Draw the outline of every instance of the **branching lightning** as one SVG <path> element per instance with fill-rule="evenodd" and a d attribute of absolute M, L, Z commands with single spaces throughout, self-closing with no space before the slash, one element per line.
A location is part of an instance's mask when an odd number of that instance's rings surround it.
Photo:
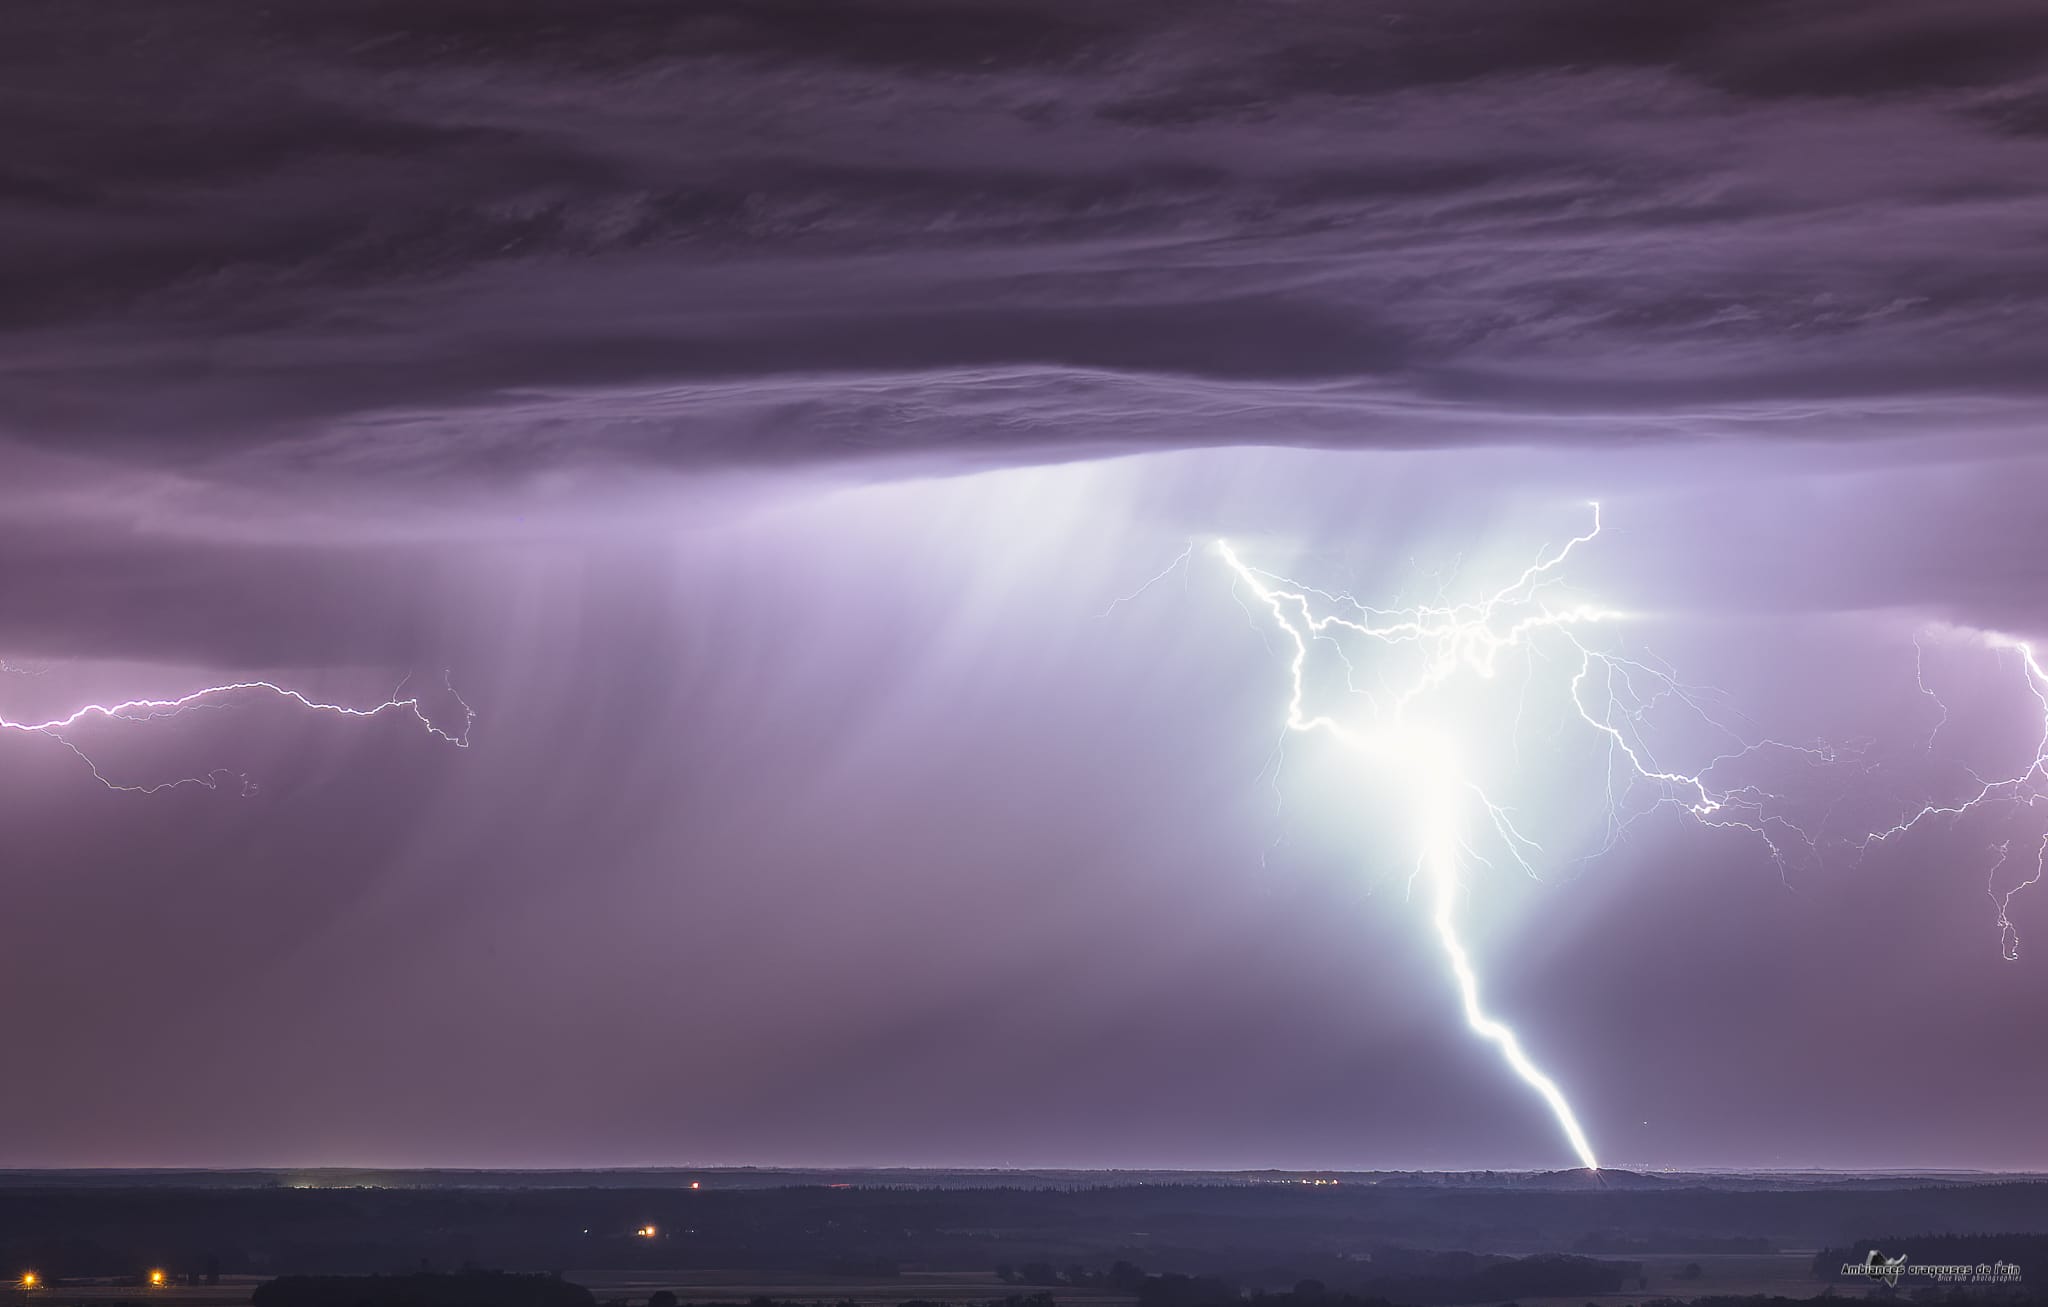
<path fill-rule="evenodd" d="M 1514 1030 L 1484 1006 L 1479 975 L 1459 925 L 1468 867 L 1492 865 L 1481 844 L 1532 876 L 1560 862 L 1519 828 L 1510 809 L 1488 795 L 1472 763 L 1518 762 L 1529 686 L 1546 674 L 1561 692 L 1562 724 L 1576 724 L 1605 759 L 1598 846 L 1569 861 L 1582 862 L 1614 850 L 1648 813 L 1668 810 L 1700 826 L 1749 837 L 1788 877 L 1792 861 L 1819 853 L 1818 826 L 1793 820 L 1793 803 L 1763 786 L 1734 780 L 1730 774 L 1767 757 L 1820 772 L 1861 758 L 1822 744 L 1759 739 L 1715 690 L 1687 684 L 1653 654 L 1624 652 L 1615 636 L 1625 613 L 1569 597 L 1562 586 L 1565 564 L 1604 532 L 1597 503 L 1589 527 L 1480 600 L 1383 609 L 1306 585 L 1247 562 L 1227 540 L 1214 546 L 1241 596 L 1246 590 L 1284 638 L 1289 680 L 1282 735 L 1321 734 L 1359 757 L 1375 787 L 1404 786 L 1416 860 L 1410 884 L 1422 883 L 1434 932 L 1470 1031 L 1495 1046 L 1513 1073 L 1544 1102 L 1580 1163 L 1597 1170 L 1597 1156 L 1562 1087 L 1531 1058 Z M 2029 690 L 2042 709 L 2043 730 L 2033 756 L 2014 776 L 1977 783 L 1976 792 L 1952 804 L 1929 804 L 1852 844 L 1867 849 L 1938 818 L 1957 818 L 1989 805 L 2048 806 L 2048 676 L 2025 643 L 1987 635 L 1990 644 L 2019 652 Z M 2018 937 L 2008 914 L 2014 895 L 2048 876 L 2048 833 L 2042 834 L 2031 877 L 2001 892 L 2009 841 L 1988 879 L 2005 957 L 2017 958 Z M 1667 762 L 1653 742 L 1652 722 L 1685 721 L 1692 738 L 1726 741 L 1690 771 Z M 1510 712 L 1480 708 L 1479 683 L 1496 679 L 1511 658 L 1521 663 L 1522 688 Z M 1315 649 L 1335 655 L 1343 683 L 1334 708 L 1315 704 L 1319 689 L 1336 678 L 1311 668 Z M 1948 721 L 1948 709 L 1928 683 L 1923 659 L 1915 656 L 1916 685 Z"/>
<path fill-rule="evenodd" d="M 210 708 L 222 708 L 258 695 L 284 700 L 310 711 L 360 719 L 410 712 L 430 735 L 458 748 L 468 748 L 476 714 L 444 675 L 444 688 L 460 709 L 464 718 L 460 729 L 450 730 L 434 722 L 417 693 L 406 697 L 404 680 L 386 701 L 365 707 L 317 700 L 300 691 L 267 681 L 246 681 L 210 686 L 170 699 L 137 698 L 118 702 L 86 704 L 63 716 L 41 721 L 17 721 L 0 714 L 0 732 L 39 736 L 58 743 L 76 756 L 99 783 L 111 790 L 147 794 L 194 786 L 216 789 L 232 779 L 246 792 L 251 788 L 245 775 L 222 768 L 150 783 L 121 783 L 111 778 L 73 737 L 76 730 L 93 721 L 144 723 Z"/>
<path fill-rule="evenodd" d="M 1767 786 L 1738 779 L 1750 764 L 1769 756 L 1818 771 L 1859 757 L 1827 745 L 1762 738 L 1711 688 L 1688 684 L 1662 659 L 1618 641 L 1629 614 L 1572 595 L 1565 582 L 1567 563 L 1604 535 L 1597 503 L 1588 527 L 1479 598 L 1380 609 L 1249 563 L 1228 540 L 1213 546 L 1257 630 L 1280 635 L 1289 675 L 1280 736 L 1324 736 L 1358 760 L 1366 784 L 1402 794 L 1412 848 L 1411 890 L 1419 887 L 1465 1023 L 1546 1106 L 1579 1163 L 1597 1171 L 1598 1156 L 1565 1090 L 1528 1052 L 1519 1033 L 1486 1005 L 1482 978 L 1462 926 L 1474 868 L 1504 862 L 1533 877 L 1615 851 L 1651 813 L 1670 813 L 1700 827 L 1744 836 L 1788 876 L 1794 861 L 1817 854 L 1827 820 L 1794 819 L 1801 807 Z M 404 681 L 381 703 L 333 703 L 264 679 L 212 685 L 179 696 L 90 703 L 48 720 L 0 719 L 0 732 L 44 738 L 71 752 L 101 786 L 138 795 L 248 781 L 223 768 L 137 784 L 111 777 L 77 737 L 95 723 L 143 724 L 267 698 L 310 712 L 355 719 L 410 715 L 433 739 L 467 749 L 476 713 L 444 677 L 444 691 L 462 714 L 459 728 L 443 725 Z M 1556 691 L 1560 723 L 1604 760 L 1595 795 L 1599 833 L 1591 848 L 1560 857 L 1524 830 L 1512 808 L 1488 793 L 1486 775 L 1504 760 L 1518 771 L 1530 689 L 1540 684 Z M 2018 659 L 2020 678 L 2042 717 L 2031 755 L 1994 780 L 1975 774 L 1962 796 L 1901 811 L 1896 821 L 1848 841 L 1863 854 L 1935 824 L 1958 822 L 1980 812 L 2048 814 L 2048 672 L 2026 642 L 1977 631 L 1985 645 Z M 2033 837 L 1997 841 L 1986 881 L 2004 959 L 2017 960 L 2020 941 L 2011 913 L 2016 895 L 2048 878 L 2048 829 Z M 1950 717 L 1916 641 L 1913 675 L 1918 692 L 1939 714 L 1922 751 L 1931 754 Z M 1105 612 L 1138 599 L 1175 572 L 1193 569 L 1193 542 L 1165 567 Z M 1503 710 L 1478 690 L 1518 671 L 1521 689 Z M 1674 748 L 1667 727 L 1681 719 L 1692 738 L 1719 741 L 1710 748 Z M 41 677 L 47 669 L 0 661 L 0 674 Z M 1317 654 L 1335 657 L 1334 670 L 1318 669 Z M 2007 869 L 2032 859 L 2031 875 Z"/>
<path fill-rule="evenodd" d="M 1524 865 L 1535 844 L 1517 831 L 1508 815 L 1460 772 L 1450 741 L 1441 733 L 1412 723 L 1418 700 L 1464 673 L 1493 677 L 1502 652 L 1522 644 L 1537 631 L 1599 621 L 1615 615 L 1585 604 L 1553 610 L 1536 601 L 1543 579 L 1576 548 L 1599 533 L 1597 513 L 1593 529 L 1528 568 L 1520 577 L 1481 603 L 1391 611 L 1376 610 L 1290 582 L 1245 564 L 1228 542 L 1218 542 L 1218 551 L 1236 576 L 1264 604 L 1293 645 L 1286 723 L 1289 732 L 1323 732 L 1355 751 L 1404 771 L 1413 790 L 1418 847 L 1417 872 L 1428 886 L 1433 926 L 1455 981 L 1466 1022 L 1473 1032 L 1496 1046 L 1512 1070 L 1544 1100 L 1583 1166 L 1598 1169 L 1597 1157 L 1562 1088 L 1528 1056 L 1514 1030 L 1484 1010 L 1476 971 L 1458 928 L 1459 870 L 1466 846 L 1466 814 L 1476 800 L 1513 857 Z M 1347 683 L 1371 705 L 1361 726 L 1307 708 L 1306 672 L 1312 639 L 1334 639 L 1338 631 L 1387 645 L 1418 645 L 1427 653 L 1408 681 L 1384 695 L 1356 690 L 1356 666 L 1345 656 Z M 1358 616 L 1318 615 L 1311 597 L 1348 605 Z"/>
<path fill-rule="evenodd" d="M 2030 644 L 1988 632 L 1983 637 L 1993 649 L 2017 653 L 2026 686 L 2042 713 L 2042 728 L 2030 756 L 2012 775 L 1988 781 L 1972 772 L 1977 791 L 1954 803 L 1927 803 L 1889 827 L 1869 833 L 1861 844 L 1866 851 L 1936 820 L 1958 821 L 1982 809 L 2031 810 L 2048 804 L 2048 676 Z M 1987 890 L 1996 908 L 2002 956 L 2014 962 L 2019 958 L 2019 934 L 2008 916 L 2012 900 L 2020 891 L 2040 882 L 2048 872 L 2048 832 L 2044 832 L 2034 855 L 2034 873 L 2002 893 L 1998 889 L 1999 878 L 2011 857 L 2011 840 L 1997 843 L 1998 858 L 1989 871 Z M 1923 671 L 1919 673 L 1919 689 L 1939 707 L 1942 715 L 1936 731 L 1948 721 L 1948 707 L 1926 684 Z M 1930 734 L 1928 748 L 1932 750 L 1934 736 Z"/>

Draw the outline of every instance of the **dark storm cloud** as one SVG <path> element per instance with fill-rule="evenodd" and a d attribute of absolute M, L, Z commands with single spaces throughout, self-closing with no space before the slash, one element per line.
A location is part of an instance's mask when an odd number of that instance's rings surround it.
<path fill-rule="evenodd" d="M 8 148 L 0 162 L 4 431 L 9 437 L 210 469 L 515 470 L 582 458 L 730 465 L 944 448 L 965 461 L 1055 458 L 1158 445 L 1269 442 L 1372 446 L 1754 432 L 1833 437 L 2007 427 L 2025 420 L 2045 380 L 2048 20 L 2031 4 L 1638 3 L 1206 4 L 392 3 L 66 5 L 29 0 L 3 19 Z"/>
<path fill-rule="evenodd" d="M 144 652 L 151 657 L 196 664 L 407 666 L 447 644 L 446 583 L 461 563 L 444 557 L 424 563 L 419 552 L 394 548 L 241 544 L 159 538 L 131 531 L 63 531 L 0 525 L 0 552 L 10 563 L 0 575 L 0 610 L 6 611 L 8 648 L 17 655 L 118 656 Z M 374 592 L 376 621 L 363 622 L 358 600 Z"/>

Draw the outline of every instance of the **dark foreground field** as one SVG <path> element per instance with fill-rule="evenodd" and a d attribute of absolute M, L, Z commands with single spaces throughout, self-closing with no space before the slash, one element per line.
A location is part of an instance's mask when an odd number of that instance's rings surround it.
<path fill-rule="evenodd" d="M 1861 1261 L 1871 1247 L 1917 1264 L 1998 1261 L 2021 1268 L 1998 1287 L 1902 1279 L 1898 1296 L 2004 1298 L 2048 1288 L 2048 1181 L 1976 1176 L 795 1172 L 66 1174 L 0 1176 L 0 1270 L 10 1279 L 34 1272 L 34 1287 L 15 1294 L 30 1305 L 161 1303 L 164 1307 L 352 1307 L 363 1298 L 354 1283 L 279 1277 L 411 1275 L 402 1293 L 497 1301 L 527 1282 L 446 1274 L 485 1269 L 545 1276 L 571 1295 L 558 1305 L 733 1301 L 1209 1307 L 1263 1294 L 1268 1307 L 1340 1306 L 1348 1299 L 1426 1306 L 1511 1301 L 1628 1304 L 1655 1298 L 1865 1293 L 1872 1282 L 1841 1276 L 1843 1260 Z M 450 1307 L 400 1295 L 390 1280 L 378 1281 L 383 1307 Z"/>

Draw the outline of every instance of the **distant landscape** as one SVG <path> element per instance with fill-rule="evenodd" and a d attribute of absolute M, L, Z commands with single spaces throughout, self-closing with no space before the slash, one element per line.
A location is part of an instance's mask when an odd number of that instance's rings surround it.
<path fill-rule="evenodd" d="M 1258 1298 L 1274 1307 L 1353 1300 L 1414 1304 L 1600 1302 L 1891 1292 L 2009 1300 L 2021 1289 L 1881 1284 L 1838 1274 L 1873 1248 L 1920 1263 L 1956 1260 L 1957 1232 L 1986 1232 L 1963 1242 L 1971 1258 L 2048 1267 L 2048 1180 L 2033 1176 L 1816 1174 L 1121 1172 L 712 1169 L 647 1171 L 505 1172 L 460 1171 L 10 1172 L 0 1177 L 0 1259 L 20 1277 L 17 1300 L 42 1307 L 160 1301 L 201 1307 L 461 1307 L 473 1301 L 567 1307 L 583 1301 L 639 1307 L 694 1303 L 1120 1303 L 1188 1307 Z"/>

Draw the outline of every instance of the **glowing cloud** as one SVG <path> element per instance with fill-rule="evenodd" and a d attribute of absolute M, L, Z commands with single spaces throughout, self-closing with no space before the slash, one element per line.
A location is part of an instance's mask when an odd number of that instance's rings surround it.
<path fill-rule="evenodd" d="M 1468 1027 L 1497 1047 L 1515 1074 L 1544 1100 L 1583 1166 L 1597 1170 L 1598 1159 L 1563 1090 L 1530 1059 L 1513 1029 L 1487 1013 L 1481 1003 L 1478 978 L 1458 929 L 1459 870 L 1469 812 L 1476 798 L 1518 859 L 1530 844 L 1458 768 L 1450 740 L 1441 730 L 1411 724 L 1419 698 L 1465 674 L 1492 677 L 1502 651 L 1524 643 L 1537 631 L 1617 616 L 1585 604 L 1555 611 L 1533 602 L 1542 579 L 1576 547 L 1598 535 L 1597 508 L 1594 527 L 1481 603 L 1393 613 L 1352 605 L 1366 620 L 1316 614 L 1310 596 L 1334 597 L 1273 578 L 1245 564 L 1226 541 L 1217 549 L 1234 573 L 1264 604 L 1293 644 L 1286 723 L 1291 732 L 1323 732 L 1399 775 L 1412 787 L 1419 854 L 1417 869 L 1429 887 L 1435 932 L 1452 971 Z M 1372 708 L 1363 727 L 1306 708 L 1305 672 L 1312 638 L 1327 638 L 1338 630 L 1386 644 L 1420 644 L 1429 650 L 1417 674 L 1385 699 L 1368 695 Z"/>
<path fill-rule="evenodd" d="M 1581 1164 L 1597 1169 L 1597 1155 L 1563 1088 L 1532 1059 L 1515 1030 L 1486 1008 L 1472 952 L 1459 928 L 1469 866 L 1489 864 L 1482 842 L 1524 871 L 1595 858 L 1613 850 L 1636 822 L 1657 810 L 1753 838 L 1786 875 L 1791 855 L 1818 856 L 1826 813 L 1804 824 L 1790 815 L 1803 805 L 1764 786 L 1724 778 L 1741 764 L 1774 754 L 1821 772 L 1858 759 L 1824 745 L 1748 740 L 1717 692 L 1687 685 L 1653 655 L 1624 653 L 1617 637 L 1625 613 L 1565 595 L 1562 574 L 1567 559 L 1603 534 L 1597 503 L 1590 527 L 1477 601 L 1374 608 L 1251 565 L 1227 540 L 1214 546 L 1240 593 L 1247 591 L 1282 635 L 1289 658 L 1283 734 L 1320 734 L 1340 744 L 1362 764 L 1361 784 L 1383 791 L 1404 787 L 1415 869 L 1428 900 L 1432 927 L 1471 1032 L 1495 1046 L 1514 1074 L 1544 1102 Z M 1518 760 L 1527 702 L 1538 685 L 1557 694 L 1562 727 L 1574 724 L 1604 758 L 1584 792 L 1604 835 L 1592 846 L 1560 859 L 1519 829 L 1509 808 L 1489 795 L 1474 764 Z M 2027 644 L 1985 635 L 1992 648 L 2017 651 L 2045 724 L 2033 756 L 2010 777 L 1977 783 L 1975 792 L 1952 804 L 1930 804 L 1848 845 L 1863 850 L 1939 818 L 1957 819 L 1986 806 L 2034 807 L 2048 778 L 2048 677 Z M 2008 913 L 2014 895 L 2048 872 L 2048 834 L 2043 835 L 2032 876 L 2002 892 L 1999 887 L 2010 844 L 2000 844 L 1989 882 L 2005 958 L 2017 959 L 2019 938 Z M 1662 763 L 1680 721 L 1697 737 L 1728 742 L 1693 771 Z M 1312 653 L 1326 651 L 1343 673 L 1334 708 L 1312 702 L 1330 680 L 1312 665 Z M 1499 703 L 1481 693 L 1512 658 L 1524 675 L 1519 692 Z M 1919 689 L 1940 706 L 1921 669 Z"/>

